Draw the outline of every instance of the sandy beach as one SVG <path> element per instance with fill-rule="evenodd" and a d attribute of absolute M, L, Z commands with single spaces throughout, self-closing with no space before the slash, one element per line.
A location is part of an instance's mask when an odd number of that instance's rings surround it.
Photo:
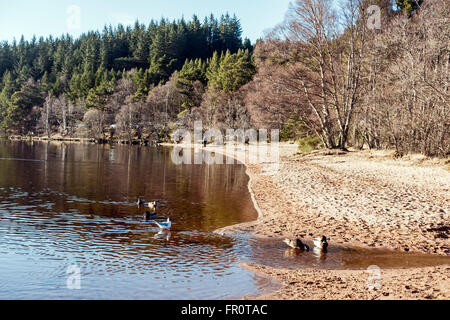
<path fill-rule="evenodd" d="M 254 222 L 232 226 L 216 231 L 220 233 L 249 232 L 259 236 L 273 237 L 275 242 L 284 237 L 298 237 L 308 241 L 324 234 L 330 238 L 330 245 L 391 249 L 402 252 L 417 252 L 449 256 L 450 210 L 450 175 L 447 162 L 410 156 L 400 160 L 393 158 L 391 152 L 362 151 L 345 153 L 320 151 L 305 155 L 299 154 L 295 145 L 281 144 L 280 170 L 272 175 L 264 175 L 261 164 L 247 164 L 247 172 L 250 177 L 249 188 L 260 217 Z M 254 272 L 280 281 L 284 287 L 278 291 L 259 297 L 261 299 L 450 299 L 450 266 L 382 270 L 380 290 L 368 290 L 367 282 L 370 275 L 364 270 L 281 270 L 265 266 L 251 264 L 243 266 Z M 232 156 L 244 162 L 244 153 L 242 149 Z M 221 148 L 207 147 L 210 151 L 224 152 Z"/>

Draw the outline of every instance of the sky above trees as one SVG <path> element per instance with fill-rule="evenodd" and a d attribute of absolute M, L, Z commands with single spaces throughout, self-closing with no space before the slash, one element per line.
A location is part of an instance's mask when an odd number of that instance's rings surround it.
<path fill-rule="evenodd" d="M 283 21 L 284 15 L 287 10 L 290 0 L 229 0 L 225 1 L 209 0 L 144 0 L 112 1 L 100 0 L 96 1 L 82 0 L 58 0 L 36 1 L 17 0 L 12 3 L 5 1 L 0 1 L 0 41 L 7 41 L 11 42 L 14 38 L 18 41 L 23 34 L 28 41 L 34 34 L 38 37 L 51 35 L 55 38 L 67 33 L 76 37 L 85 32 L 95 30 L 102 30 L 105 24 L 116 26 L 120 23 L 133 25 L 136 19 L 146 24 L 152 19 L 159 20 L 163 17 L 170 19 L 178 19 L 183 16 L 189 20 L 195 14 L 201 17 L 208 16 L 212 13 L 218 16 L 227 12 L 231 15 L 235 14 L 241 21 L 244 33 L 243 38 L 247 37 L 253 42 L 264 35 L 264 31 L 272 28 Z M 80 10 L 80 24 L 75 23 L 73 16 L 76 10 L 70 10 L 71 6 L 78 6 Z"/>

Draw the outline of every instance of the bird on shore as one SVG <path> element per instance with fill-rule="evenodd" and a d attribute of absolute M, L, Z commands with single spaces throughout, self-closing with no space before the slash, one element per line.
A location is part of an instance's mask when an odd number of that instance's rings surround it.
<path fill-rule="evenodd" d="M 172 221 L 171 218 L 168 218 L 166 222 L 158 222 L 154 221 L 154 222 L 160 229 L 164 230 L 168 230 L 170 229 L 172 225 Z"/>
<path fill-rule="evenodd" d="M 144 214 L 144 219 L 149 220 L 155 218 L 157 215 L 157 213 L 155 212 L 146 211 Z"/>
<path fill-rule="evenodd" d="M 282 241 L 292 248 L 301 250 L 302 251 L 309 251 L 309 246 L 303 243 L 302 240 L 298 239 L 294 240 L 289 239 L 285 239 Z"/>
<path fill-rule="evenodd" d="M 321 237 L 315 239 L 314 242 L 315 247 L 319 248 L 323 251 L 326 251 L 328 247 L 328 244 L 326 236 L 322 236 L 324 237 L 319 238 Z"/>

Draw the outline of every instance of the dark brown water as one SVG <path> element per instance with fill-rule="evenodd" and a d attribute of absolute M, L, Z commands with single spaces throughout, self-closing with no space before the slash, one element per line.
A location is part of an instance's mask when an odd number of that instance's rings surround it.
<path fill-rule="evenodd" d="M 257 291 L 255 277 L 238 266 L 242 245 L 239 241 L 210 232 L 220 227 L 256 219 L 256 214 L 247 190 L 248 179 L 243 165 L 174 165 L 170 158 L 170 149 L 121 146 L 17 142 L 1 141 L 0 147 L 0 298 L 39 299 L 67 298 L 88 299 L 217 299 Z M 147 200 L 160 200 L 163 206 L 159 211 L 160 218 L 173 217 L 174 224 L 170 234 L 158 234 L 158 228 L 142 219 L 143 211 L 137 209 L 136 202 L 138 195 Z M 81 270 L 81 290 L 68 290 L 66 285 L 68 265 L 77 264 Z"/>
<path fill-rule="evenodd" d="M 239 266 L 242 261 L 251 261 L 277 267 L 294 268 L 360 269 L 375 264 L 382 268 L 432 265 L 448 263 L 448 258 L 399 254 L 390 252 L 332 247 L 326 256 L 317 253 L 301 254 L 287 249 L 280 239 L 257 239 L 245 235 L 221 236 L 211 232 L 217 228 L 256 219 L 257 215 L 247 190 L 248 179 L 243 165 L 176 165 L 172 163 L 169 148 L 156 148 L 83 144 L 41 143 L 0 141 L 0 299 L 222 299 L 260 292 L 268 284 Z M 173 217 L 173 227 L 169 233 L 160 233 L 158 228 L 142 218 L 143 210 L 137 209 L 136 202 L 138 195 L 149 201 L 160 200 L 163 206 L 158 212 L 160 218 Z M 67 289 L 68 268 L 71 264 L 80 267 L 81 290 Z"/>

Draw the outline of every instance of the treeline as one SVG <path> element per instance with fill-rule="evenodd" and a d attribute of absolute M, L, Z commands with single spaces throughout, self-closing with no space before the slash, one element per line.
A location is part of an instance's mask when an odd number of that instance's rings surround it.
<path fill-rule="evenodd" d="M 167 139 L 176 128 L 192 128 L 195 120 L 202 120 L 205 127 L 222 129 L 231 128 L 279 128 L 283 139 L 298 140 L 309 148 L 321 147 L 344 149 L 348 147 L 395 148 L 399 156 L 408 152 L 419 152 L 431 156 L 449 156 L 450 150 L 449 68 L 450 56 L 450 12 L 448 0 L 395 0 L 398 10 L 393 10 L 393 0 L 346 0 L 341 11 L 335 13 L 329 0 L 298 0 L 291 5 L 285 21 L 254 47 L 247 39 L 243 41 L 240 23 L 236 17 L 224 16 L 219 20 L 209 16 L 202 24 L 195 16 L 189 23 L 185 21 L 152 23 L 147 28 L 137 23 L 134 28 L 106 28 L 103 33 L 89 33 L 74 41 L 70 37 L 2 45 L 0 52 L 2 79 L 0 95 L 0 123 L 6 134 L 81 136 L 99 139 L 144 140 Z M 374 29 L 373 13 L 366 9 L 374 3 L 380 8 L 381 20 Z"/>
<path fill-rule="evenodd" d="M 418 152 L 430 156 L 448 156 L 450 152 L 449 64 L 450 60 L 450 3 L 444 0 L 397 1 L 398 10 L 394 11 L 390 0 L 375 0 L 367 1 L 347 0 L 340 14 L 335 16 L 327 0 L 302 0 L 295 2 L 289 11 L 285 22 L 273 31 L 265 42 L 259 44 L 255 50 L 258 72 L 249 87 L 246 104 L 255 124 L 283 128 L 283 135 L 293 138 L 303 138 L 318 146 L 344 149 L 348 146 L 376 148 L 394 148 L 399 156 L 411 152 Z M 380 8 L 381 20 L 377 27 L 374 12 L 367 9 L 374 4 Z"/>
<path fill-rule="evenodd" d="M 138 22 L 132 27 L 105 27 L 102 32 L 90 32 L 77 39 L 67 35 L 54 39 L 50 37 L 25 41 L 22 36 L 21 41 L 12 43 L 4 42 L 0 44 L 0 127 L 14 133 L 26 134 L 30 132 L 40 134 L 39 120 L 45 110 L 45 100 L 49 113 L 54 100 L 58 100 L 58 104 L 64 103 L 68 111 L 75 110 L 81 114 L 90 109 L 102 110 L 107 108 L 116 92 L 116 96 L 128 80 L 133 102 L 145 102 L 152 88 L 167 82 L 175 71 L 180 70 L 187 61 L 199 59 L 205 65 L 214 54 L 234 54 L 241 50 L 251 52 L 253 48 L 248 39 L 243 40 L 240 22 L 236 17 L 227 14 L 218 19 L 212 15 L 201 22 L 196 15 L 188 23 L 183 19 L 171 22 L 165 19 L 158 22 L 153 21 L 147 26 Z M 53 128 L 52 116 L 48 116 L 50 122 L 47 126 Z"/>

